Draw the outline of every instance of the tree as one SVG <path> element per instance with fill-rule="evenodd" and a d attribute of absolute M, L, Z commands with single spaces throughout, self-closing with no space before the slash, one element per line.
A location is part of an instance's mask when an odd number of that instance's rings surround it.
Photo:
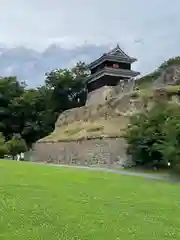
<path fill-rule="evenodd" d="M 53 131 L 56 120 L 59 114 L 68 109 L 72 108 L 79 107 L 85 104 L 86 96 L 85 83 L 85 79 L 88 74 L 87 65 L 83 62 L 79 62 L 71 69 L 57 69 L 46 74 L 45 84 L 41 87 L 32 89 L 26 88 L 26 84 L 23 82 L 19 82 L 16 77 L 13 76 L 0 78 L 0 132 L 2 132 L 7 142 L 12 138 L 14 134 L 20 134 L 27 144 L 30 149 L 33 143 L 39 139 L 44 137 Z"/>
<path fill-rule="evenodd" d="M 41 93 L 43 92 L 39 89 L 27 89 L 29 90 L 25 90 L 21 96 L 13 99 L 12 100 L 9 106 L 11 110 L 11 117 L 13 129 L 14 134 L 15 133 L 20 133 L 22 136 L 26 141 L 29 147 L 31 147 L 32 143 L 39 139 L 39 138 L 44 136 L 45 135 L 42 135 L 47 133 L 46 120 L 45 115 L 47 114 L 48 110 L 46 105 L 46 101 L 47 95 Z"/>
<path fill-rule="evenodd" d="M 12 102 L 14 98 L 20 97 L 22 93 L 23 93 L 26 86 L 24 82 L 19 82 L 16 77 L 11 76 L 9 77 L 0 78 L 0 120 L 1 118 L 0 125 L 0 132 L 2 132 L 6 140 L 7 140 L 11 137 L 13 132 L 14 132 L 12 118 L 12 112 L 10 108 L 11 102 Z"/>
<path fill-rule="evenodd" d="M 161 103 L 155 105 L 151 110 L 141 113 L 134 116 L 130 119 L 130 123 L 125 133 L 125 137 L 127 141 L 128 145 L 127 153 L 132 156 L 132 160 L 135 164 L 137 166 L 152 167 L 163 168 L 168 166 L 168 162 L 171 162 L 172 167 L 175 167 L 180 161 L 180 109 L 179 105 L 175 105 L 168 103 Z"/>
<path fill-rule="evenodd" d="M 1 132 L 0 135 L 0 158 L 3 158 L 4 156 L 7 152 L 7 148 L 5 143 L 5 139 L 3 135 L 2 134 Z"/>
<path fill-rule="evenodd" d="M 74 68 L 70 69 L 57 69 L 46 74 L 45 86 L 50 90 L 51 90 L 51 106 L 54 108 L 54 112 L 58 113 L 58 114 L 68 109 L 69 109 L 81 106 L 85 104 L 86 97 L 85 84 L 85 79 L 88 75 L 87 66 L 84 62 L 78 62 Z"/>
<path fill-rule="evenodd" d="M 169 111 L 168 116 L 164 123 L 162 127 L 162 134 L 163 138 L 159 143 L 157 146 L 158 151 L 161 153 L 166 164 L 169 163 L 171 164 L 171 168 L 175 171 L 180 170 L 180 110 L 179 106 L 172 105 L 170 109 L 168 109 Z"/>
<path fill-rule="evenodd" d="M 7 146 L 9 154 L 13 156 L 13 160 L 14 158 L 17 154 L 23 153 L 27 151 L 27 146 L 25 141 L 21 136 L 20 134 L 14 134 L 14 135 L 11 140 L 10 139 L 7 143 Z"/>

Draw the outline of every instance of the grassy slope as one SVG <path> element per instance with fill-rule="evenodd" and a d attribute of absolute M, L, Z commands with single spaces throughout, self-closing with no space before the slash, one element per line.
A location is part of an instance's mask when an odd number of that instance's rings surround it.
<path fill-rule="evenodd" d="M 156 182 L 138 177 L 123 176 L 116 174 L 101 172 L 92 172 L 80 169 L 74 169 L 37 165 L 29 163 L 14 162 L 8 161 L 0 161 L 0 192 L 1 196 L 0 213 L 0 239 L 15 240 L 33 239 L 54 240 L 54 239 L 67 240 L 112 240 L 123 239 L 128 240 L 137 239 L 139 240 L 150 239 L 180 239 L 180 233 L 179 229 L 180 223 L 180 185 L 177 183 Z"/>
<path fill-rule="evenodd" d="M 100 111 L 98 118 L 98 113 L 96 117 L 91 118 L 87 121 L 83 120 L 83 106 L 79 111 L 81 110 L 82 119 L 76 120 L 76 113 L 77 109 L 74 109 L 74 120 L 70 116 L 71 121 L 67 124 L 56 127 L 54 131 L 50 135 L 40 140 L 43 141 L 58 141 L 69 140 L 67 141 L 81 139 L 89 137 L 112 136 L 116 136 L 121 137 L 124 130 L 126 128 L 129 121 L 129 117 L 132 113 L 133 108 L 131 104 L 129 104 L 131 101 L 136 99 L 137 101 L 134 108 L 136 110 L 142 110 L 142 105 L 137 102 L 142 103 L 146 100 L 147 102 L 152 103 L 157 100 L 157 96 L 159 93 L 159 99 L 162 98 L 159 90 L 155 89 L 151 87 L 144 88 L 128 93 L 122 98 L 112 98 L 111 101 L 108 101 L 108 104 L 101 105 L 100 110 L 97 110 L 95 106 L 93 109 L 91 105 L 89 111 L 96 112 Z M 160 88 L 165 93 L 170 96 L 175 96 L 179 95 L 180 89 L 180 85 L 169 85 Z M 102 116 L 102 111 L 107 112 L 108 117 L 105 120 Z"/>
<path fill-rule="evenodd" d="M 46 140 L 56 140 L 54 141 L 61 139 L 67 140 L 80 139 L 84 137 L 100 136 L 105 135 L 112 136 L 113 135 L 121 136 L 124 128 L 125 128 L 128 122 L 128 118 L 122 116 L 118 118 L 118 117 L 106 120 L 102 119 L 98 119 L 95 121 L 88 122 L 80 121 L 75 121 L 70 124 L 63 126 L 59 128 L 55 129 L 55 131 L 48 136 L 47 135 Z"/>

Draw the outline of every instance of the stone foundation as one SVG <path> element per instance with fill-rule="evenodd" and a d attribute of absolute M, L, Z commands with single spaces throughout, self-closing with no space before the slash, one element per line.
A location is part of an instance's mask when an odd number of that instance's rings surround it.
<path fill-rule="evenodd" d="M 124 138 L 108 138 L 106 139 L 95 139 L 64 142 L 37 142 L 34 146 L 31 159 L 32 161 L 41 162 L 45 162 L 59 164 L 73 164 L 90 166 L 94 165 L 107 166 L 111 167 L 114 166 L 122 166 L 126 160 L 126 154 L 125 152 L 126 148 L 126 144 Z"/>
<path fill-rule="evenodd" d="M 89 93 L 88 94 L 86 102 L 86 106 L 101 104 L 103 104 L 105 103 L 112 98 L 123 96 L 125 94 L 130 93 L 133 91 L 135 82 L 134 83 L 134 79 L 129 79 L 127 80 L 121 80 L 118 82 L 120 83 L 115 86 L 104 86 L 100 88 Z"/>

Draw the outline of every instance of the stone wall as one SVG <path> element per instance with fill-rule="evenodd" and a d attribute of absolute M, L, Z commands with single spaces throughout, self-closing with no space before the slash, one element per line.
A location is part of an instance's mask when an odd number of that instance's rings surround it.
<path fill-rule="evenodd" d="M 109 138 L 105 139 L 92 139 L 79 141 L 55 142 L 47 142 L 45 143 L 41 142 L 37 142 L 34 146 L 31 159 L 32 161 L 45 162 L 51 162 L 57 164 L 71 164 L 86 165 L 113 166 L 122 166 L 122 165 L 126 159 L 126 144 L 124 138 Z"/>
<path fill-rule="evenodd" d="M 115 86 L 104 86 L 100 88 L 89 93 L 88 94 L 87 98 L 86 105 L 87 106 L 95 104 L 104 104 L 104 103 L 112 98 L 116 97 L 120 96 L 119 97 L 132 91 L 133 91 L 135 83 L 135 81 L 132 77 L 131 79 L 123 80 L 123 79 L 119 81 L 119 84 Z"/>
<path fill-rule="evenodd" d="M 64 125 L 67 125 L 72 123 L 75 121 L 88 121 L 92 120 L 93 121 L 97 120 L 98 118 L 102 118 L 108 115 L 108 116 L 115 117 L 125 113 L 128 112 L 132 111 L 132 109 L 138 110 L 142 110 L 144 108 L 144 104 L 141 98 L 139 97 L 131 99 L 131 95 L 129 94 L 124 94 L 124 95 L 117 97 L 112 98 L 107 101 L 103 104 L 93 104 L 88 106 L 84 106 L 79 108 L 72 109 L 65 111 L 59 116 L 55 125 L 55 128 L 58 128 Z"/>
<path fill-rule="evenodd" d="M 178 65 L 171 65 L 173 66 L 168 66 L 165 70 L 161 72 L 160 76 L 154 81 L 153 86 L 154 87 L 163 87 L 167 85 L 179 84 L 180 82 L 180 66 Z"/>
<path fill-rule="evenodd" d="M 89 93 L 88 94 L 86 102 L 86 106 L 92 105 L 95 104 L 102 104 L 104 103 L 112 97 L 116 96 L 115 88 L 111 86 L 104 86 L 100 88 Z"/>

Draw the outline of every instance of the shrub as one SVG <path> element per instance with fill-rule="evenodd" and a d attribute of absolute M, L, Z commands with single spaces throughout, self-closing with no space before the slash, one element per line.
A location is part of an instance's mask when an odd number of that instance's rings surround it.
<path fill-rule="evenodd" d="M 13 157 L 14 160 L 14 157 L 18 154 L 26 152 L 28 150 L 27 147 L 25 140 L 22 138 L 20 134 L 15 134 L 12 138 L 12 139 L 7 142 L 7 145 L 8 153 L 12 155 Z"/>
<path fill-rule="evenodd" d="M 126 139 L 128 144 L 127 153 L 131 156 L 133 163 L 137 166 L 152 167 L 163 168 L 168 166 L 168 162 L 170 162 L 172 167 L 176 168 L 180 162 L 180 106 L 168 103 L 159 103 L 161 104 L 156 104 L 153 108 L 145 112 L 137 114 L 130 119 L 130 123 L 124 135 Z"/>
<path fill-rule="evenodd" d="M 6 146 L 4 137 L 2 133 L 0 133 L 0 158 L 3 158 L 6 153 L 7 155 L 7 147 Z"/>

